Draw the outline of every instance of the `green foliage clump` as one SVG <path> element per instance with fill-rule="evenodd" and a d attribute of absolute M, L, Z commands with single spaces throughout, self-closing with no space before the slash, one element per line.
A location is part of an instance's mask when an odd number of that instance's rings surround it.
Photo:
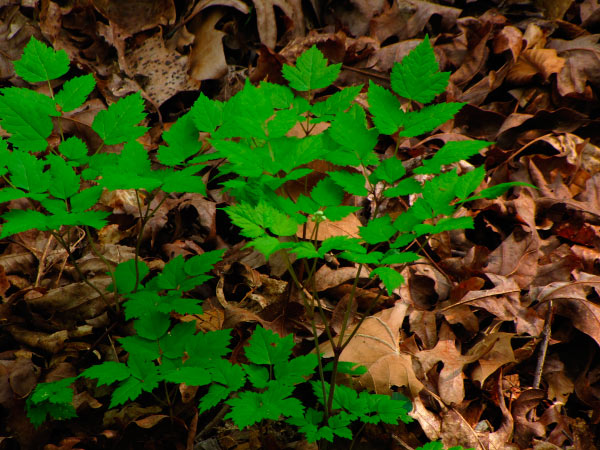
<path fill-rule="evenodd" d="M 96 379 L 98 385 L 115 385 L 108 408 L 114 408 L 171 382 L 203 387 L 198 406 L 201 414 L 224 402 L 231 407 L 226 417 L 240 428 L 283 418 L 313 442 L 353 437 L 352 423 L 368 424 L 409 422 L 410 401 L 404 397 L 372 394 L 334 383 L 339 373 L 355 376 L 363 369 L 339 361 L 339 355 L 355 334 L 346 333 L 350 314 L 347 310 L 331 363 L 324 364 L 314 317 L 319 313 L 331 342 L 334 334 L 316 294 L 304 304 L 315 335 L 315 353 L 293 357 L 293 335 L 283 337 L 257 326 L 244 351 L 248 364 L 232 364 L 227 357 L 231 338 L 228 330 L 197 332 L 193 322 L 173 323 L 172 314 L 202 314 L 201 302 L 186 294 L 210 279 L 209 271 L 221 260 L 224 250 L 210 251 L 186 260 L 181 256 L 168 261 L 161 273 L 150 276 L 150 268 L 138 257 L 144 226 L 160 206 L 149 207 L 158 193 L 207 192 L 200 174 L 209 160 L 223 159 L 218 175 L 228 178 L 221 184 L 238 202 L 224 209 L 247 242 L 268 259 L 278 251 L 287 259 L 289 272 L 301 293 L 312 285 L 317 260 L 330 253 L 354 263 L 376 265 L 369 276 L 377 276 L 390 295 L 404 280 L 391 265 L 414 262 L 420 255 L 405 248 L 421 236 L 473 227 L 471 217 L 454 217 L 461 204 L 478 198 L 494 198 L 519 183 L 506 183 L 476 192 L 486 175 L 483 166 L 463 174 L 447 166 L 474 155 L 492 143 L 484 141 L 449 142 L 410 174 L 396 155 L 381 162 L 375 148 L 382 134 L 412 137 L 427 133 L 453 118 L 464 103 L 429 103 L 445 90 L 450 73 L 440 73 L 428 38 L 392 69 L 390 91 L 371 82 L 367 89 L 371 127 L 365 109 L 353 102 L 363 86 L 346 87 L 323 101 L 315 101 L 316 91 L 330 86 L 339 74 L 340 64 L 329 65 L 316 46 L 299 56 L 296 65 L 282 68 L 289 87 L 265 82 L 255 87 L 249 83 L 225 104 L 200 95 L 190 110 L 165 133 L 156 158 L 164 167 L 154 170 L 147 152 L 137 140 L 146 132 L 143 97 L 138 93 L 122 98 L 97 114 L 91 126 L 103 144 L 93 150 L 77 136 L 64 136 L 59 125 L 60 145 L 48 149 L 48 140 L 62 114 L 82 106 L 96 85 L 92 75 L 73 77 L 55 94 L 51 82 L 70 71 L 67 53 L 53 50 L 32 38 L 20 60 L 15 62 L 16 73 L 29 83 L 48 83 L 49 95 L 17 87 L 0 89 L 0 126 L 11 135 L 0 143 L 0 172 L 8 186 L 0 190 L 0 203 L 25 198 L 31 207 L 4 212 L 1 238 L 32 229 L 49 231 L 68 250 L 67 237 L 74 227 L 97 229 L 106 225 L 109 213 L 97 207 L 103 190 L 132 189 L 137 197 L 141 227 L 134 258 L 108 270 L 114 281 L 110 289 L 123 303 L 124 319 L 133 321 L 135 334 L 118 339 L 128 356 L 126 362 L 109 361 L 87 368 L 77 378 Z M 72 385 L 76 377 L 39 385 L 27 399 L 27 413 L 33 424 L 40 425 L 49 414 L 54 420 L 75 417 Z M 338 236 L 317 240 L 318 227 L 326 221 L 338 221 L 360 209 L 342 204 L 346 195 L 373 196 L 375 215 L 359 231 L 359 237 Z M 336 170 L 295 198 L 287 194 L 286 185 L 313 172 L 307 165 L 318 159 L 350 170 Z M 416 201 L 395 219 L 378 211 L 385 198 L 411 195 Z M 315 403 L 305 406 L 295 395 L 296 386 L 311 382 Z M 306 264 L 306 279 L 300 280 L 289 257 L 293 254 Z M 312 237 L 296 238 L 297 230 L 311 220 L 314 224 Z M 103 147 L 123 144 L 120 152 L 102 152 Z M 300 138 L 290 136 L 290 130 L 300 127 L 306 134 Z M 441 450 L 441 443 L 429 443 L 420 450 Z M 311 133 L 320 122 L 329 124 L 321 133 Z M 199 133 L 209 133 L 208 141 L 199 141 Z M 401 97 L 410 102 L 410 108 L 402 108 Z M 165 388 L 167 404 L 173 403 Z"/>

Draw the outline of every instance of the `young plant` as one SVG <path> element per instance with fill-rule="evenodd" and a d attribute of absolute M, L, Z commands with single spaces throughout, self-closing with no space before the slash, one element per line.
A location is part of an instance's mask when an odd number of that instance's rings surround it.
<path fill-rule="evenodd" d="M 143 103 L 140 93 L 125 97 L 97 114 L 91 126 L 104 143 L 91 152 L 79 137 L 60 135 L 61 144 L 48 150 L 48 139 L 53 130 L 53 119 L 82 105 L 96 84 L 90 75 L 70 79 L 55 95 L 50 81 L 64 75 L 69 69 L 68 57 L 32 39 L 14 69 L 26 82 L 48 82 L 49 96 L 23 88 L 0 88 L 0 124 L 11 136 L 0 142 L 0 173 L 8 186 L 0 190 L 0 202 L 27 198 L 27 210 L 15 202 L 5 214 L 0 238 L 31 229 L 47 230 L 66 248 L 76 269 L 85 280 L 69 248 L 73 227 L 86 227 L 89 245 L 93 247 L 91 229 L 104 227 L 108 214 L 96 205 L 103 190 L 130 189 L 135 191 L 140 223 L 135 258 L 113 267 L 107 262 L 117 300 L 115 305 L 116 321 L 123 302 L 125 320 L 134 320 L 135 333 L 118 341 L 129 354 L 126 362 L 108 361 L 85 370 L 78 376 L 98 380 L 98 384 L 117 384 L 108 407 L 115 407 L 165 384 L 167 407 L 174 405 L 167 384 L 178 383 L 205 387 L 198 404 L 203 413 L 224 401 L 232 408 L 226 417 L 240 427 L 282 418 L 299 429 L 309 441 L 332 442 L 335 436 L 352 439 L 352 422 L 367 424 L 409 422 L 410 402 L 405 398 L 371 394 L 335 384 L 339 373 L 357 373 L 339 357 L 358 329 L 349 330 L 352 300 L 348 304 L 339 334 L 334 331 L 313 283 L 318 261 L 330 253 L 359 266 L 353 287 L 357 287 L 363 265 L 375 266 L 369 277 L 377 276 L 390 296 L 404 279 L 390 264 L 407 264 L 421 257 L 408 249 L 433 233 L 473 227 L 471 217 L 455 217 L 460 205 L 473 199 L 496 197 L 518 183 L 506 183 L 476 192 L 485 177 L 483 166 L 461 175 L 446 166 L 470 157 L 492 143 L 484 141 L 449 142 L 410 174 L 396 155 L 382 161 L 374 150 L 381 134 L 414 137 L 433 130 L 458 113 L 463 103 L 427 104 L 446 89 L 449 73 L 440 73 L 428 38 L 391 71 L 392 92 L 370 82 L 367 92 L 372 128 L 365 110 L 353 101 L 363 86 L 346 87 L 323 101 L 314 102 L 316 92 L 331 85 L 339 74 L 340 64 L 329 65 L 316 46 L 300 55 L 295 66 L 284 66 L 283 73 L 290 87 L 264 82 L 255 87 L 248 82 L 241 91 L 224 104 L 200 95 L 191 109 L 165 133 L 156 157 L 165 168 L 153 170 L 146 150 L 135 140 L 145 133 Z M 139 257 L 145 226 L 169 193 L 206 191 L 199 174 L 208 160 L 223 159 L 219 175 L 228 178 L 222 184 L 238 202 L 224 209 L 241 234 L 267 258 L 279 251 L 287 262 L 289 274 L 303 300 L 314 335 L 315 353 L 292 358 L 293 336 L 280 337 L 257 326 L 244 353 L 249 364 L 234 365 L 226 358 L 230 337 L 228 330 L 197 333 L 192 322 L 174 323 L 170 313 L 201 314 L 200 302 L 184 294 L 208 280 L 211 267 L 222 258 L 223 249 L 184 259 L 180 256 L 168 262 L 161 273 L 147 279 L 150 271 Z M 39 384 L 26 402 L 31 421 L 39 425 L 49 414 L 56 419 L 72 417 L 73 378 Z M 360 239 L 342 235 L 319 240 L 319 227 L 326 221 L 338 221 L 360 208 L 342 204 L 346 194 L 372 197 L 375 208 L 371 218 L 359 231 Z M 319 159 L 347 169 L 330 171 L 325 178 L 296 197 L 289 194 L 289 182 L 302 179 L 313 171 L 306 165 Z M 395 219 L 379 212 L 384 198 L 410 196 L 415 200 Z M 333 360 L 324 364 L 317 326 L 317 313 L 332 347 Z M 294 395 L 296 386 L 310 381 L 316 401 L 305 406 Z M 124 144 L 120 153 L 101 153 L 103 146 Z M 299 239 L 296 233 L 312 221 L 312 234 Z M 289 131 L 298 126 L 305 130 L 302 138 L 291 137 Z M 199 132 L 208 133 L 211 152 L 199 139 Z M 403 110 L 398 95 L 410 101 L 411 107 Z M 162 201 L 152 208 L 150 203 L 161 193 Z M 324 122 L 323 131 L 315 134 L 315 125 Z M 95 287 L 111 307 L 105 292 Z"/>

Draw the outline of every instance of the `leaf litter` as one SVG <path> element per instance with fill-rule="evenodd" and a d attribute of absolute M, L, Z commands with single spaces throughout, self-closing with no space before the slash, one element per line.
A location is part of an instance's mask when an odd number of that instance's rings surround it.
<path fill-rule="evenodd" d="M 249 79 L 276 81 L 283 63 L 290 63 L 314 43 L 334 63 L 344 64 L 335 88 L 372 82 L 388 87 L 391 67 L 429 34 L 442 70 L 453 72 L 444 98 L 469 103 L 452 122 L 423 139 L 394 137 L 395 142 L 380 142 L 380 153 L 388 157 L 397 145 L 401 159 L 420 161 L 441 148 L 449 136 L 492 140 L 496 142 L 470 162 L 485 165 L 492 182 L 519 181 L 534 184 L 538 190 L 517 187 L 501 199 L 472 201 L 462 212 L 475 218 L 474 230 L 446 232 L 423 243 L 423 258 L 408 267 L 398 266 L 407 283 L 377 304 L 343 354 L 343 359 L 368 367 L 359 384 L 378 392 L 403 391 L 413 399 L 415 424 L 404 431 L 416 447 L 428 439 L 441 439 L 444 445 L 491 449 L 598 448 L 600 432 L 600 206 L 598 89 L 599 83 L 598 2 L 488 2 L 420 1 L 370 2 L 354 1 L 324 9 L 319 1 L 166 1 L 137 1 L 122 9 L 119 2 L 8 2 L 0 7 L 0 76 L 6 85 L 20 83 L 11 68 L 31 36 L 44 37 L 56 48 L 65 49 L 77 70 L 94 74 L 99 90 L 85 105 L 68 113 L 64 132 L 77 134 L 91 145 L 98 139 L 91 127 L 93 117 L 120 97 L 140 90 L 157 113 L 141 142 L 150 154 L 159 149 L 156 137 L 190 106 L 198 91 L 226 100 L 240 87 L 238 74 L 248 72 Z M 0 399 L 6 426 L 0 429 L 0 441 L 26 448 L 111 448 L 119 441 L 130 446 L 142 438 L 152 438 L 161 449 L 176 441 L 178 448 L 193 448 L 195 433 L 210 421 L 196 415 L 169 427 L 165 408 L 134 403 L 109 411 L 96 398 L 104 394 L 90 385 L 78 385 L 75 399 L 85 434 L 70 422 L 35 432 L 23 414 L 24 399 L 38 382 L 67 378 L 106 356 L 123 354 L 116 340 L 128 331 L 114 321 L 109 296 L 102 298 L 85 284 L 47 232 L 25 232 L 6 244 L 0 257 L 0 336 Z M 293 332 L 298 348 L 310 348 L 308 325 L 297 294 L 286 296 L 283 263 L 274 257 L 267 263 L 259 253 L 240 249 L 243 242 L 219 208 L 231 200 L 210 184 L 208 196 L 189 194 L 165 202 L 143 236 L 142 258 L 153 269 L 180 255 L 195 255 L 211 248 L 227 248 L 226 261 L 214 268 L 220 280 L 215 290 L 205 289 L 205 314 L 177 317 L 181 321 L 195 321 L 199 329 L 233 328 L 240 337 L 254 322 L 283 335 Z M 132 258 L 137 230 L 136 209 L 124 190 L 119 198 L 105 199 L 104 208 L 113 212 L 112 223 L 100 232 L 102 248 L 88 248 L 76 239 L 70 242 L 87 274 L 100 287 L 108 286 L 107 266 Z M 348 293 L 357 268 L 328 261 L 319 268 L 319 292 L 326 296 L 332 318 Z M 223 448 L 251 448 L 259 442 L 255 431 L 238 432 L 216 423 L 211 431 Z M 369 199 L 356 197 L 345 200 L 364 209 L 341 223 L 331 223 L 320 238 L 355 234 L 363 214 L 370 214 Z M 354 312 L 363 313 L 378 291 L 364 271 Z M 382 440 L 391 446 L 396 428 L 366 430 L 363 441 Z M 406 205 L 390 200 L 384 206 L 390 214 L 399 214 Z M 537 356 L 546 336 L 549 344 L 544 360 Z M 320 179 L 307 180 L 313 188 Z M 321 92 L 323 100 L 334 92 Z"/>

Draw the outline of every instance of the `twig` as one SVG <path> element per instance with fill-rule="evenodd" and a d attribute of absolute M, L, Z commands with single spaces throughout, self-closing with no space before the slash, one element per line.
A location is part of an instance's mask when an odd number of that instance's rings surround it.
<path fill-rule="evenodd" d="M 532 388 L 539 389 L 547 352 L 551 335 L 551 325 L 552 317 L 553 301 L 549 299 L 548 305 L 543 332 L 543 339 L 540 348 L 534 379 Z"/>
<path fill-rule="evenodd" d="M 392 434 L 392 438 L 408 450 L 414 450 L 414 448 L 408 445 L 408 444 L 395 434 Z"/>
<path fill-rule="evenodd" d="M 208 424 L 196 435 L 195 440 L 196 443 L 200 441 L 205 435 L 221 421 L 230 408 L 226 403 L 218 412 Z"/>

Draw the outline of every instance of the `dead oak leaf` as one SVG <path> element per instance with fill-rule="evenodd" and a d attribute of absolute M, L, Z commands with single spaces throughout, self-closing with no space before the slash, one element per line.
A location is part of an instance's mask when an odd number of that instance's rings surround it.
<path fill-rule="evenodd" d="M 556 50 L 543 48 L 541 49 L 536 48 L 526 50 L 520 54 L 518 60 L 511 68 L 507 76 L 508 81 L 516 83 L 527 83 L 536 75 L 541 75 L 544 81 L 548 81 L 551 74 L 561 72 L 566 62 L 565 58 L 558 56 Z"/>
<path fill-rule="evenodd" d="M 406 303 L 399 301 L 392 307 L 366 318 L 359 328 L 353 339 L 343 351 L 340 357 L 340 361 L 351 362 L 365 366 L 369 370 L 360 379 L 361 384 L 378 393 L 390 393 L 390 386 L 407 386 L 415 397 L 424 386 L 417 378 L 412 367 L 412 357 L 399 349 L 400 337 L 400 329 L 408 307 Z M 324 353 L 325 357 L 333 357 L 331 342 L 324 343 L 320 350 Z"/>

